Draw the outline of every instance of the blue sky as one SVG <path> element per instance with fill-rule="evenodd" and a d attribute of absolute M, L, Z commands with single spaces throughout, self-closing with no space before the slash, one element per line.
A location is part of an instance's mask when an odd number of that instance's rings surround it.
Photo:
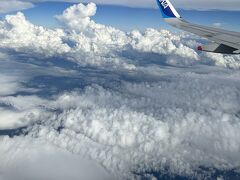
<path fill-rule="evenodd" d="M 97 14 L 92 18 L 97 22 L 102 24 L 109 25 L 116 27 L 122 30 L 129 31 L 133 29 L 138 29 L 143 30 L 147 28 L 163 28 L 172 29 L 164 23 L 158 10 L 159 9 L 143 8 L 135 8 L 119 6 L 107 5 L 98 5 L 98 9 Z M 211 26 L 216 23 L 221 24 L 221 28 L 237 31 L 240 29 L 240 23 L 237 21 L 240 17 L 240 11 L 224 11 L 220 10 L 214 11 L 207 11 L 185 10 L 179 9 L 180 14 L 187 20 L 200 24 Z M 58 14 L 61 14 L 63 10 L 72 5 L 74 3 L 56 2 L 35 3 L 35 7 L 28 9 L 23 11 L 26 16 L 32 23 L 49 27 L 58 27 L 59 25 L 54 16 Z"/>

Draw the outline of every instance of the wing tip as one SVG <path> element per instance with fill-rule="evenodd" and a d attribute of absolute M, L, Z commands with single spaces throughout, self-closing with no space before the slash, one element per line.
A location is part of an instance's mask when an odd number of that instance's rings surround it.
<path fill-rule="evenodd" d="M 169 0 L 156 0 L 160 10 L 162 14 L 163 18 L 181 18 L 181 17 L 173 6 Z"/>

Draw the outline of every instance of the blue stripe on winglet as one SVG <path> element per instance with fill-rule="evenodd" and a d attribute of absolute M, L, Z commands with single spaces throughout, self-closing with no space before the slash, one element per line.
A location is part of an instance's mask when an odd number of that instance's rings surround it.
<path fill-rule="evenodd" d="M 176 18 L 176 17 L 172 11 L 168 4 L 165 0 L 156 0 L 157 2 L 163 17 L 164 18 Z"/>

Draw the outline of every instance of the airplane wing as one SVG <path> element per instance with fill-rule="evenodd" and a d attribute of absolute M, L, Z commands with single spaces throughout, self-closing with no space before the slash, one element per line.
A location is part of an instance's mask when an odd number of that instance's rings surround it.
<path fill-rule="evenodd" d="M 216 28 L 203 26 L 190 23 L 184 20 L 178 13 L 169 0 L 156 0 L 161 11 L 163 17 L 165 21 L 166 22 L 175 27 L 192 33 L 208 39 L 213 42 L 207 45 L 198 47 L 198 50 L 203 51 L 218 53 L 227 54 L 240 54 L 240 32 L 234 32 Z"/>

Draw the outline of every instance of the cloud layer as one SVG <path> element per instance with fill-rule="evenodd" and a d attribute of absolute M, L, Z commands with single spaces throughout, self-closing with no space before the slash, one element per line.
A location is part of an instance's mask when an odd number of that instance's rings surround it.
<path fill-rule="evenodd" d="M 240 96 L 239 92 L 240 86 L 239 60 L 240 56 L 228 56 L 196 52 L 195 47 L 204 40 L 188 34 L 175 34 L 165 30 L 147 29 L 144 33 L 137 30 L 127 33 L 123 32 L 115 28 L 96 23 L 90 18 L 96 14 L 96 5 L 91 3 L 87 5 L 80 4 L 72 6 L 56 17 L 62 24 L 62 29 L 49 29 L 34 25 L 25 18 L 24 14 L 8 15 L 0 23 L 0 78 L 1 87 L 0 92 L 0 134 L 14 133 L 12 138 L 3 135 L 0 140 L 0 173 L 0 178 L 11 179 L 21 174 L 23 179 L 30 177 L 36 179 L 44 175 L 58 178 L 61 174 L 53 174 L 63 168 L 64 179 L 85 176 L 91 176 L 104 179 L 131 179 L 144 178 L 149 179 L 157 177 L 156 173 L 196 178 L 213 177 L 214 170 L 221 172 L 219 177 L 228 171 L 239 171 L 240 163 L 239 153 L 240 149 L 240 117 Z M 44 164 L 50 164 L 53 171 L 47 172 L 45 166 L 35 163 L 40 161 Z M 70 176 L 68 167 L 74 170 Z M 31 167 L 33 173 L 28 174 Z M 86 170 L 92 168 L 92 173 Z M 15 171 L 20 168 L 21 173 Z"/>
<path fill-rule="evenodd" d="M 178 8 L 186 9 L 207 10 L 212 10 L 210 9 L 217 10 L 240 10 L 240 2 L 237 0 L 228 1 L 224 0 L 217 0 L 219 1 L 214 0 L 210 1 L 204 0 L 200 1 L 192 0 L 186 2 L 186 0 L 172 0 L 172 3 Z M 17 3 L 14 4 L 18 4 L 21 5 L 20 7 L 24 5 L 26 6 L 27 5 L 31 7 L 29 3 L 36 3 L 50 1 L 57 2 L 61 2 L 86 3 L 93 2 L 98 4 L 113 5 L 117 5 L 134 7 L 149 8 L 156 8 L 157 6 L 155 0 L 150 0 L 152 1 L 146 0 L 140 0 L 136 1 L 136 0 L 131 1 L 125 0 L 118 1 L 112 0 L 90 0 L 92 1 L 84 0 L 22 0 Z M 15 3 L 10 3 L 12 7 L 17 6 L 13 4 Z M 5 6 L 2 6 L 7 8 L 5 9 L 9 9 Z"/>
<path fill-rule="evenodd" d="M 113 90 L 116 85 L 107 81 L 104 83 L 110 86 L 108 90 L 96 85 L 88 86 L 82 90 L 63 93 L 50 100 L 33 96 L 21 96 L 1 98 L 1 103 L 11 107 L 19 113 L 25 113 L 26 109 L 37 109 L 43 111 L 38 118 L 31 118 L 32 122 L 27 129 L 28 134 L 24 139 L 13 138 L 13 143 L 9 148 L 15 148 L 16 140 L 20 145 L 29 138 L 31 139 L 25 143 L 27 147 L 31 145 L 33 140 L 40 147 L 39 140 L 70 152 L 76 155 L 89 158 L 100 164 L 116 177 L 121 178 L 134 178 L 135 176 L 132 172 L 144 174 L 150 170 L 154 170 L 158 172 L 164 172 L 165 167 L 169 167 L 168 173 L 172 173 L 180 175 L 201 177 L 200 167 L 208 167 L 225 170 L 238 168 L 240 160 L 238 155 L 240 150 L 239 141 L 240 136 L 239 131 L 239 87 L 235 78 L 240 76 L 238 72 L 228 74 L 220 73 L 211 73 L 207 70 L 207 74 L 190 73 L 175 69 L 163 71 L 157 75 L 145 74 L 151 78 L 156 78 L 156 82 L 129 83 L 123 81 L 118 87 L 118 91 Z M 15 122 L 19 121 L 29 123 L 29 117 L 24 116 L 20 119 L 14 115 Z M 195 174 L 195 170 L 199 170 L 199 174 Z M 12 118 L 6 117 L 6 121 Z M 20 147 L 19 152 L 24 150 Z M 166 79 L 159 81 L 162 77 Z M 5 143 L 9 143 L 7 138 Z"/>

